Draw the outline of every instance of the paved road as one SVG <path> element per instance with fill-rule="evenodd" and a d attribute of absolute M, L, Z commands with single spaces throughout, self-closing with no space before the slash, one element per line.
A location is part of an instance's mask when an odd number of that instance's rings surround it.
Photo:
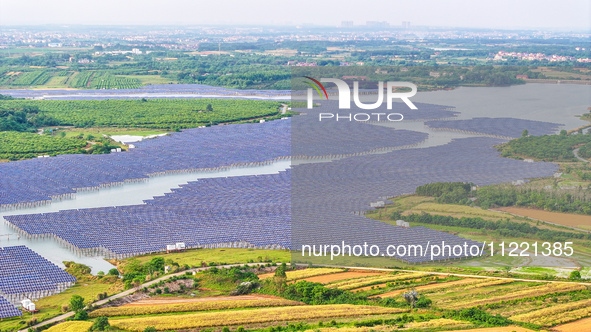
<path fill-rule="evenodd" d="M 573 153 L 575 157 L 579 160 L 584 162 L 589 163 L 590 161 L 583 158 L 578 155 L 579 148 L 577 148 L 573 150 Z"/>
<path fill-rule="evenodd" d="M 99 306 L 113 300 L 121 298 L 130 295 L 135 292 L 139 289 L 150 286 L 161 281 L 166 280 L 174 276 L 179 276 L 183 275 L 187 272 L 198 272 L 206 270 L 213 267 L 202 267 L 198 268 L 186 270 L 177 273 L 171 274 L 152 280 L 141 285 L 137 288 L 133 288 L 117 294 L 102 300 L 93 302 L 93 306 Z M 74 315 L 74 312 L 69 312 L 53 318 L 42 322 L 38 324 L 31 327 L 32 328 L 37 328 L 46 325 L 62 321 Z M 225 268 L 245 265 L 244 264 L 232 264 L 228 265 L 216 266 L 219 268 Z M 256 265 L 264 265 L 268 263 L 248 263 L 249 266 Z M 29 328 L 18 331 L 21 332 L 26 332 Z"/>

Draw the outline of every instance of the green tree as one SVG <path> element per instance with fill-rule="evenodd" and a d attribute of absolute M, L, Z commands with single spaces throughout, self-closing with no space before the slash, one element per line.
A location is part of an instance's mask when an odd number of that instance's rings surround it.
<path fill-rule="evenodd" d="M 108 275 L 118 276 L 119 275 L 119 271 L 116 268 L 112 268 L 114 269 L 110 269 L 108 272 Z"/>
<path fill-rule="evenodd" d="M 572 280 L 579 280 L 581 279 L 581 275 L 580 271 L 576 270 L 570 273 L 569 279 Z"/>
<path fill-rule="evenodd" d="M 287 277 L 285 269 L 283 266 L 279 266 L 276 270 L 274 276 L 277 277 L 285 278 Z"/>
<path fill-rule="evenodd" d="M 77 313 L 84 309 L 85 305 L 84 304 L 84 298 L 79 295 L 73 295 L 70 300 L 70 308 Z"/>
<path fill-rule="evenodd" d="M 110 327 L 110 325 L 107 317 L 101 316 L 96 319 L 94 323 L 90 329 L 90 331 L 104 331 Z"/>
<path fill-rule="evenodd" d="M 528 130 L 526 129 L 524 129 L 521 136 L 523 137 L 527 137 L 529 134 Z"/>
<path fill-rule="evenodd" d="M 150 327 L 146 327 L 143 332 L 157 332 L 156 328 L 151 326 Z"/>
<path fill-rule="evenodd" d="M 207 112 L 212 112 L 213 110 L 213 108 L 211 104 L 207 104 L 206 109 Z"/>
<path fill-rule="evenodd" d="M 155 257 L 145 264 L 145 268 L 146 272 L 151 273 L 157 271 L 164 271 L 165 261 L 163 257 Z"/>
<path fill-rule="evenodd" d="M 87 320 L 89 317 L 87 311 L 83 310 L 77 312 L 76 313 L 72 319 L 72 320 L 81 321 Z"/>

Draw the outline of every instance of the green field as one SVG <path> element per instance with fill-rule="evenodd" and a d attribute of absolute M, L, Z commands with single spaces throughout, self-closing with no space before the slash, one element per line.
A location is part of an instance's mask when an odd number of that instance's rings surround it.
<path fill-rule="evenodd" d="M 289 252 L 284 250 L 243 249 L 242 249 L 225 248 L 221 249 L 191 249 L 181 253 L 171 253 L 167 254 L 163 253 L 138 256 L 121 261 L 120 265 L 124 270 L 128 262 L 136 260 L 143 264 L 155 257 L 161 257 L 172 260 L 180 265 L 185 265 L 200 267 L 203 263 L 207 264 L 211 263 L 224 264 L 247 263 L 254 262 L 289 262 L 291 257 Z"/>
<path fill-rule="evenodd" d="M 0 100 L 0 108 L 15 109 L 26 107 L 38 107 L 42 113 L 56 120 L 59 126 L 92 127 L 131 127 L 164 129 L 177 128 L 191 128 L 206 125 L 239 121 L 271 116 L 279 114 L 280 102 L 270 101 L 218 99 L 152 99 L 148 100 L 8 100 Z M 209 104 L 212 108 L 211 112 L 207 110 Z"/>

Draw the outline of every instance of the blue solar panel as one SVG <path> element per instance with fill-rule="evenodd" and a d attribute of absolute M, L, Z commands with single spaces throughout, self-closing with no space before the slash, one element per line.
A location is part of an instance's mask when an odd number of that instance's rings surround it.
<path fill-rule="evenodd" d="M 57 266 L 25 246 L 0 247 L 0 291 L 11 303 L 16 303 L 26 297 L 40 298 L 44 296 L 52 295 L 64 290 L 77 280 L 77 279 L 61 269 Z"/>
<path fill-rule="evenodd" d="M 22 316 L 22 312 L 17 309 L 14 305 L 7 301 L 4 297 L 0 296 L 0 319 L 13 317 Z"/>

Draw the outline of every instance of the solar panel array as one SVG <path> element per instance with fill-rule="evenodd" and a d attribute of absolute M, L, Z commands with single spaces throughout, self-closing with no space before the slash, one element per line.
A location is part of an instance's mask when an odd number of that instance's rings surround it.
<path fill-rule="evenodd" d="M 190 171 L 200 169 L 213 169 L 239 164 L 249 164 L 266 163 L 277 158 L 290 156 L 290 120 L 279 120 L 260 124 L 246 124 L 189 129 L 160 138 L 144 140 L 135 144 L 138 148 L 126 152 L 100 155 L 61 155 L 50 158 L 41 158 L 8 163 L 0 163 L 0 207 L 14 207 L 46 203 L 53 197 L 72 195 L 76 190 L 94 188 L 135 180 L 147 179 L 149 175 Z"/>
<path fill-rule="evenodd" d="M 54 213 L 12 216 L 4 218 L 30 236 L 54 235 L 63 242 L 78 250 L 93 252 L 99 251 L 110 256 L 121 258 L 146 253 L 166 250 L 166 245 L 183 242 L 189 247 L 208 247 L 225 246 L 275 248 L 288 248 L 290 244 L 290 172 L 280 172 L 279 174 L 205 179 L 183 185 L 171 193 L 147 201 L 141 205 L 72 210 L 67 210 Z"/>
<path fill-rule="evenodd" d="M 504 141 L 499 139 L 479 137 L 454 140 L 449 144 L 428 148 L 399 150 L 386 153 L 346 158 L 328 163 L 306 164 L 295 166 L 292 171 L 292 247 L 298 247 L 303 244 L 331 244 L 340 245 L 342 241 L 352 244 L 376 244 L 384 251 L 389 244 L 420 244 L 425 246 L 430 241 L 447 238 L 446 243 L 465 242 L 462 238 L 449 236 L 441 232 L 415 227 L 408 229 L 391 226 L 365 218 L 360 214 L 371 209 L 368 203 L 383 200 L 389 197 L 413 193 L 417 186 L 435 182 L 472 182 L 479 185 L 485 185 L 535 177 L 550 176 L 558 169 L 557 165 L 542 162 L 528 163 L 521 161 L 498 157 L 498 152 L 493 146 Z M 396 257 L 411 262 L 429 261 L 430 257 Z M 358 216 L 350 212 L 359 212 Z"/>
<path fill-rule="evenodd" d="M 428 126 L 435 129 L 440 129 L 472 133 L 478 133 L 512 138 L 516 138 L 521 136 L 524 130 L 528 130 L 529 134 L 536 136 L 556 133 L 555 132 L 563 125 L 554 123 L 539 121 L 528 120 L 512 118 L 496 118 L 481 117 L 465 120 L 430 121 L 425 123 Z"/>
<path fill-rule="evenodd" d="M 19 311 L 15 306 L 0 295 L 0 319 L 13 317 L 22 316 L 22 312 Z"/>
<path fill-rule="evenodd" d="M 10 302 L 16 304 L 25 298 L 36 300 L 40 298 L 58 293 L 72 286 L 77 279 L 61 269 L 57 266 L 25 246 L 8 247 L 0 248 L 0 294 Z"/>
<path fill-rule="evenodd" d="M 482 185 L 553 174 L 557 169 L 556 165 L 540 162 L 530 163 L 498 157 L 498 152 L 492 147 L 502 141 L 494 138 L 469 138 L 454 141 L 446 145 L 422 149 L 400 150 L 381 154 L 353 157 L 327 163 L 297 165 L 291 171 L 268 175 L 205 179 L 187 184 L 169 194 L 146 201 L 143 205 L 60 211 L 55 213 L 13 216 L 4 217 L 13 225 L 28 235 L 40 236 L 49 235 L 57 237 L 77 250 L 107 254 L 123 257 L 164 250 L 168 243 L 185 242 L 188 247 L 214 247 L 221 246 L 250 247 L 299 248 L 303 244 L 340 244 L 342 240 L 352 244 L 367 242 L 378 245 L 384 251 L 389 244 L 426 244 L 430 241 L 477 244 L 459 237 L 421 227 L 401 228 L 369 219 L 357 214 L 370 209 L 369 204 L 385 197 L 412 193 L 418 185 L 440 181 L 467 181 Z M 419 257 L 396 257 L 409 262 L 422 262 L 432 260 L 428 255 Z M 451 258 L 445 255 L 437 259 Z"/>
<path fill-rule="evenodd" d="M 408 148 L 417 145 L 427 139 L 428 134 L 415 131 L 396 129 L 389 127 L 371 125 L 370 123 L 381 122 L 388 122 L 387 115 L 391 113 L 399 113 L 404 115 L 404 121 L 413 121 L 439 119 L 454 117 L 459 113 L 450 110 L 450 107 L 430 104 L 417 103 L 418 110 L 411 110 L 402 103 L 393 103 L 393 110 L 387 110 L 385 104 L 378 108 L 370 111 L 353 108 L 346 110 L 340 110 L 337 101 L 322 101 L 321 106 L 310 109 L 295 109 L 306 114 L 291 118 L 291 147 L 292 155 L 299 157 L 306 156 L 310 157 L 323 156 L 345 156 L 391 149 Z M 400 116 L 394 116 L 390 119 L 400 119 Z"/>

